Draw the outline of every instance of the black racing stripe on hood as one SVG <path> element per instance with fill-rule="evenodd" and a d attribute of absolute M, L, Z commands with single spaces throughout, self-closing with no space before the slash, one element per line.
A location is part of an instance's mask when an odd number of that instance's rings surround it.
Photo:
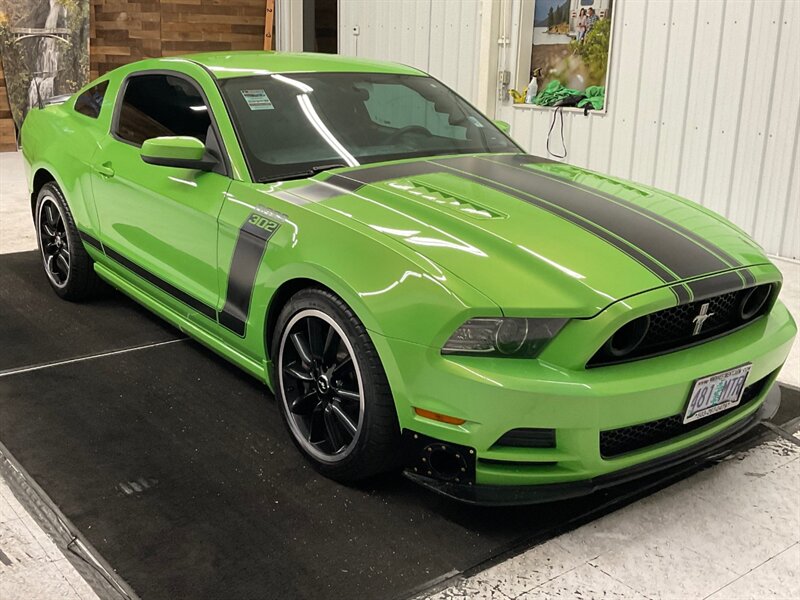
<path fill-rule="evenodd" d="M 349 170 L 339 174 L 332 175 L 325 181 L 353 192 L 366 185 L 389 180 L 445 172 L 440 165 L 423 160 L 413 162 L 395 163 L 379 166 L 371 166 L 367 165 L 361 168 Z"/>
<path fill-rule="evenodd" d="M 697 301 L 740 290 L 746 287 L 738 271 L 730 271 L 709 277 L 687 282 L 688 287 L 690 288 L 694 297 L 692 301 Z"/>
<path fill-rule="evenodd" d="M 609 193 L 573 180 L 564 178 L 556 174 L 540 171 L 536 171 L 537 174 L 557 181 L 561 180 L 572 186 L 579 188 L 597 196 L 601 196 L 609 200 L 623 205 L 681 233 L 698 245 L 717 256 L 731 267 L 741 266 L 740 262 L 726 251 L 689 229 L 658 213 L 652 211 L 647 208 Z M 499 155 L 482 157 L 491 161 L 523 168 L 528 164 L 551 163 L 556 162 L 529 155 Z"/>
<path fill-rule="evenodd" d="M 569 185 L 565 181 L 542 175 L 533 170 L 473 157 L 466 157 L 456 162 L 446 161 L 455 167 L 515 189 L 521 194 L 533 196 L 567 210 L 588 220 L 632 244 L 664 266 L 681 280 L 730 269 L 729 265 L 703 247 L 693 242 L 677 231 L 622 203 L 610 196 L 606 199 L 588 190 Z"/>
<path fill-rule="evenodd" d="M 326 182 L 351 192 L 355 192 L 365 185 L 389 180 L 436 173 L 454 173 L 461 177 L 519 199 L 566 220 L 602 239 L 633 259 L 666 283 L 676 282 L 678 278 L 658 262 L 631 243 L 610 233 L 588 219 L 578 217 L 567 210 L 553 203 L 546 202 L 533 195 L 521 191 L 500 181 L 471 174 L 460 169 L 468 170 L 477 159 L 470 157 L 457 157 L 432 161 L 420 161 L 354 169 L 329 177 Z M 671 290 L 680 304 L 692 300 L 687 288 L 683 286 L 671 286 Z M 487 161 L 480 161 L 480 165 L 492 167 Z"/>
<path fill-rule="evenodd" d="M 584 215 L 580 215 L 557 203 L 543 200 L 539 195 L 530 193 L 517 186 L 517 181 L 506 182 L 500 177 L 488 177 L 499 173 L 488 173 L 482 165 L 488 165 L 488 161 L 480 161 L 477 165 L 472 163 L 478 160 L 470 156 L 462 158 L 441 160 L 435 162 L 451 171 L 455 171 L 458 176 L 514 197 L 560 217 L 590 232 L 618 249 L 641 264 L 664 282 L 669 283 L 677 281 L 678 277 L 667 269 L 659 262 L 629 240 Z"/>

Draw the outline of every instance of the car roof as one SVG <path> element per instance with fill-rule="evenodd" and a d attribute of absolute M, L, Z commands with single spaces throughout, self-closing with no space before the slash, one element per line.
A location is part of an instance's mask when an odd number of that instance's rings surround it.
<path fill-rule="evenodd" d="M 218 78 L 225 78 L 274 73 L 327 72 L 354 72 L 423 75 L 423 72 L 411 67 L 395 63 L 340 56 L 331 54 L 307 53 L 290 53 L 267 51 L 225 51 L 193 54 L 180 57 L 200 64 L 206 67 Z"/>

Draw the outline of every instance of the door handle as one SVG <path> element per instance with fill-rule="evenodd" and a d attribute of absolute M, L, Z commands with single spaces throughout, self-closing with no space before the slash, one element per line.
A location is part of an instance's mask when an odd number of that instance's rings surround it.
<path fill-rule="evenodd" d="M 114 177 L 115 172 L 111 165 L 110 161 L 102 164 L 95 164 L 93 168 L 95 172 L 104 177 L 109 178 Z"/>

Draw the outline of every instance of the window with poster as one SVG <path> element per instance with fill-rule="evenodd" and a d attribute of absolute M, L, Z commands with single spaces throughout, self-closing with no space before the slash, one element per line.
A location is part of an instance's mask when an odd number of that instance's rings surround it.
<path fill-rule="evenodd" d="M 519 3 L 521 12 L 520 19 L 517 89 L 510 92 L 515 106 L 532 108 L 560 106 L 605 113 L 608 100 L 606 93 L 608 82 L 613 25 L 613 0 L 523 0 Z"/>

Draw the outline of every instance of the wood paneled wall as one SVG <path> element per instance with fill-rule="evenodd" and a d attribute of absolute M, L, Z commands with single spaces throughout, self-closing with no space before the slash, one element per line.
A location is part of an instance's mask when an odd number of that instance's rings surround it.
<path fill-rule="evenodd" d="M 142 58 L 219 50 L 250 50 L 263 48 L 266 0 L 92 0 L 91 69 L 93 78 L 116 67 Z"/>
<path fill-rule="evenodd" d="M 143 58 L 219 50 L 257 50 L 263 48 L 266 0 L 91 0 L 90 24 L 91 28 L 90 57 L 91 79 L 114 68 Z M 0 67 L 0 151 L 15 148 L 14 127 L 11 118 Z"/>

